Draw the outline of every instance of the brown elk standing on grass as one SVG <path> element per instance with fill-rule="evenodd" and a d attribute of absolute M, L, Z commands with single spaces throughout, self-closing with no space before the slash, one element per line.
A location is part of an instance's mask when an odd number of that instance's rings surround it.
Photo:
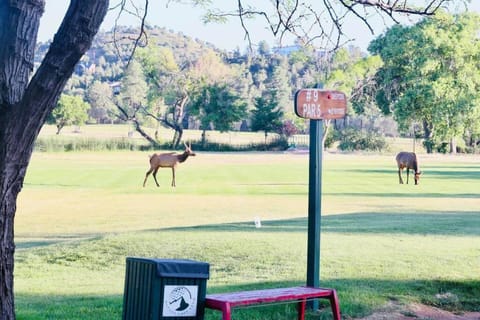
<path fill-rule="evenodd" d="M 407 185 L 408 183 L 409 175 L 409 171 L 410 169 L 414 170 L 414 175 L 415 185 L 417 185 L 420 177 L 421 171 L 420 173 L 417 157 L 415 153 L 411 152 L 401 152 L 397 154 L 396 159 L 398 167 L 399 183 L 403 185 L 403 181 L 401 173 L 403 169 L 407 168 Z"/>
<path fill-rule="evenodd" d="M 158 188 L 160 186 L 157 180 L 156 175 L 159 168 L 172 168 L 172 181 L 171 186 L 174 187 L 176 186 L 175 181 L 175 171 L 178 163 L 185 162 L 189 156 L 193 156 L 197 155 L 191 150 L 191 143 L 188 145 L 184 143 L 185 147 L 185 151 L 181 154 L 177 154 L 173 152 L 168 153 L 154 154 L 150 157 L 150 168 L 147 172 L 144 180 L 143 187 L 145 187 L 146 182 L 149 175 L 153 172 L 153 176 Z"/>

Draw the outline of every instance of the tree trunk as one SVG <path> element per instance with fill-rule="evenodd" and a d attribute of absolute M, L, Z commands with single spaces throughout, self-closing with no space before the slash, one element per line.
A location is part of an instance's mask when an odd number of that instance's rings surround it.
<path fill-rule="evenodd" d="M 174 137 L 172 142 L 172 146 L 174 149 L 178 148 L 179 145 L 182 139 L 183 135 L 183 128 L 180 126 L 176 126 L 175 128 L 175 132 Z"/>
<path fill-rule="evenodd" d="M 423 121 L 424 135 L 424 145 L 428 154 L 431 154 L 433 151 L 433 146 L 434 142 L 432 141 L 433 133 L 433 127 L 431 123 L 429 123 L 425 120 Z"/>
<path fill-rule="evenodd" d="M 321 145 L 324 150 L 326 150 L 326 148 L 325 143 L 327 138 L 328 132 L 330 128 L 331 123 L 331 119 L 327 119 L 323 120 L 323 122 L 324 127 L 323 134 L 321 138 Z"/>
<path fill-rule="evenodd" d="M 159 147 L 159 143 L 146 132 L 143 129 L 140 123 L 137 119 L 136 114 L 137 111 L 132 115 L 129 114 L 126 109 L 121 106 L 120 104 L 116 103 L 115 104 L 115 105 L 120 112 L 121 113 L 116 116 L 121 120 L 126 122 L 130 121 L 133 125 L 136 131 L 144 138 L 154 147 Z M 141 108 L 134 108 L 135 110 L 139 110 Z M 157 136 L 157 134 L 154 135 Z"/>
<path fill-rule="evenodd" d="M 56 127 L 57 127 L 56 135 L 59 135 L 61 131 L 64 126 L 65 125 L 59 124 L 58 123 Z"/>
<path fill-rule="evenodd" d="M 48 115 L 54 107 L 67 81 L 73 72 L 75 65 L 90 46 L 108 9 L 108 0 L 72 0 L 65 17 L 41 65 L 29 82 L 33 67 L 34 53 L 41 14 L 44 10 L 44 0 L 21 1 L 2 1 L 0 3 L 0 76 L 0 320 L 15 319 L 13 275 L 14 265 L 14 219 L 18 194 L 22 188 L 28 164 L 30 160 L 35 140 Z"/>
<path fill-rule="evenodd" d="M 204 149 L 206 146 L 206 129 L 204 129 L 202 130 L 201 139 L 201 144 Z"/>
<path fill-rule="evenodd" d="M 0 280 L 0 319 L 14 319 L 13 275 L 14 265 L 14 253 L 15 249 L 14 240 L 14 230 L 13 226 L 16 209 L 16 200 L 17 196 L 20 191 L 23 180 L 22 173 L 25 169 L 20 167 L 9 166 L 10 168 L 5 167 L 7 161 L 1 163 L 1 176 L 2 184 L 0 192 L 1 201 L 0 204 Z M 7 189 L 5 181 L 9 181 Z M 4 154 L 2 154 L 2 158 L 6 158 Z"/>
<path fill-rule="evenodd" d="M 140 124 L 137 120 L 132 120 L 134 126 L 136 131 L 143 137 L 153 146 L 155 147 L 159 147 L 159 143 L 147 133 L 143 130 Z"/>
<path fill-rule="evenodd" d="M 185 114 L 184 110 L 186 104 L 188 100 L 188 95 L 184 94 L 176 101 L 174 111 L 173 118 L 174 120 L 173 125 L 175 132 L 175 137 L 173 143 L 173 148 L 177 148 L 180 143 L 181 140 L 183 135 L 183 119 Z"/>
<path fill-rule="evenodd" d="M 457 144 L 455 136 L 454 138 L 453 136 L 450 140 L 450 153 L 452 154 L 456 154 L 457 152 Z"/>

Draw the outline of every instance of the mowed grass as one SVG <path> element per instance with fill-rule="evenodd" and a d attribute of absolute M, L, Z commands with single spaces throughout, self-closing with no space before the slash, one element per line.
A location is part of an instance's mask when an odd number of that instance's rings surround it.
<path fill-rule="evenodd" d="M 308 155 L 281 153 L 200 153 L 178 167 L 176 188 L 170 188 L 171 173 L 170 169 L 160 169 L 158 176 L 161 187 L 157 189 L 151 176 L 143 189 L 142 184 L 148 165 L 148 152 L 108 152 L 102 153 L 34 153 L 18 203 L 16 219 L 16 255 L 15 280 L 17 319 L 121 319 L 126 257 L 187 258 L 211 263 L 208 293 L 258 288 L 300 285 L 305 284 L 308 198 Z M 455 311 L 480 310 L 480 158 L 476 157 L 459 157 L 435 155 L 420 155 L 422 177 L 419 185 L 399 185 L 393 156 L 326 154 L 323 162 L 321 260 L 321 282 L 323 286 L 336 288 L 340 299 L 342 314 L 347 318 L 362 317 L 393 302 L 403 304 L 420 302 Z M 295 304 L 235 310 L 235 319 L 295 319 Z M 219 312 L 207 310 L 206 319 L 220 319 Z M 331 319 L 327 305 L 323 304 L 321 319 Z M 262 228 L 256 228 L 253 221 L 261 218 Z M 310 314 L 309 318 L 318 319 L 317 315 Z"/>

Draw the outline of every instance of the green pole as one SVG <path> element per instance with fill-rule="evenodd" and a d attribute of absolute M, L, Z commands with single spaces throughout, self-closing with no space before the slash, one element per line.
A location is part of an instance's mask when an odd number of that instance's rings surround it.
<path fill-rule="evenodd" d="M 308 234 L 307 257 L 307 286 L 320 287 L 320 237 L 321 215 L 321 194 L 322 154 L 323 148 L 322 144 L 323 126 L 322 120 L 310 120 L 310 131 L 309 162 L 309 191 L 308 214 Z M 314 310 L 317 310 L 319 305 L 317 300 L 309 302 L 309 307 Z"/>

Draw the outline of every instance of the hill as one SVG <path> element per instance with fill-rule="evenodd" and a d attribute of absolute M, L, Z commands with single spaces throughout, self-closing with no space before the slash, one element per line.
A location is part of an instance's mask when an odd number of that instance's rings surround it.
<path fill-rule="evenodd" d="M 131 53 L 134 44 L 139 35 L 139 29 L 120 25 L 117 29 L 98 33 L 90 49 L 80 61 L 75 71 L 75 75 L 80 76 L 96 73 L 98 74 L 100 69 L 102 74 L 101 81 L 118 81 L 123 73 L 123 65 L 128 59 Z M 166 28 L 155 26 L 146 28 L 146 37 L 142 37 L 139 43 L 140 48 L 151 42 L 159 46 L 171 49 L 178 63 L 181 65 L 190 61 L 194 61 L 200 56 L 212 50 L 219 55 L 225 55 L 225 52 L 215 47 L 213 44 L 205 42 L 199 39 L 194 39 L 183 34 Z M 38 43 L 35 55 L 35 67 L 38 67 L 46 53 L 50 45 L 51 41 Z"/>

